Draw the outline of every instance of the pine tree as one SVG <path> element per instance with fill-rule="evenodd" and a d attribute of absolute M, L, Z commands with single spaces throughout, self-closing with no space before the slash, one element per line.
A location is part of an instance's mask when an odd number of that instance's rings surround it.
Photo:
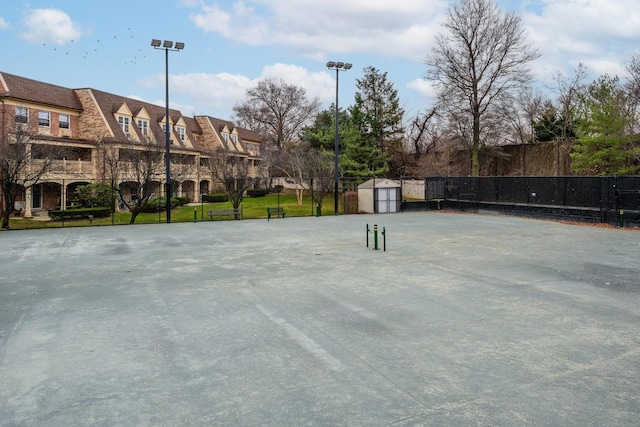
<path fill-rule="evenodd" d="M 353 147 L 358 154 L 368 158 L 367 167 L 376 176 L 389 173 L 393 176 L 397 174 L 392 161 L 402 149 L 403 135 L 404 135 L 403 122 L 404 111 L 400 106 L 398 95 L 393 83 L 388 81 L 386 72 L 383 73 L 371 66 L 364 69 L 364 77 L 357 80 L 357 91 L 355 97 L 355 103 L 350 109 L 351 117 L 360 134 L 359 147 Z"/>

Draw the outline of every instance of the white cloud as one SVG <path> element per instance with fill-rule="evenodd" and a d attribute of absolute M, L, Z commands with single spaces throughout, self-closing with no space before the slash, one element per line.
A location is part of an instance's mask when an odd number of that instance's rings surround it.
<path fill-rule="evenodd" d="M 49 9 L 34 9 L 28 11 L 23 21 L 24 29 L 21 36 L 25 41 L 36 43 L 44 43 L 62 45 L 77 40 L 81 37 L 83 32 L 79 24 L 72 21 L 70 17 L 64 12 L 60 10 L 51 8 Z"/>
<path fill-rule="evenodd" d="M 181 109 L 170 99 L 171 108 L 179 108 L 185 115 L 204 114 L 210 114 L 201 110 L 205 108 L 209 111 L 217 111 L 226 116 L 220 118 L 227 119 L 234 104 L 238 102 L 244 97 L 246 89 L 254 85 L 252 80 L 245 76 L 226 73 L 209 74 L 203 73 L 187 73 L 189 74 L 170 75 L 169 85 L 172 96 L 191 99 L 195 105 L 201 105 L 200 110 L 183 103 Z M 163 87 L 165 83 L 165 74 L 157 74 L 138 81 L 138 85 L 145 88 Z M 165 101 L 153 102 L 158 105 L 165 105 Z"/>
<path fill-rule="evenodd" d="M 0 17 L 0 30 L 9 28 L 9 24 L 4 18 Z"/>
<path fill-rule="evenodd" d="M 206 114 L 210 113 L 194 108 L 192 104 L 198 105 L 216 113 L 211 113 L 223 119 L 230 118 L 233 106 L 245 98 L 247 90 L 257 85 L 259 81 L 265 78 L 274 77 L 280 78 L 288 84 L 304 88 L 309 99 L 317 97 L 323 102 L 332 101 L 335 94 L 335 81 L 329 71 L 313 72 L 296 65 L 278 63 L 263 67 L 260 75 L 254 78 L 239 74 L 219 73 L 215 74 L 199 73 L 193 73 L 177 75 L 170 75 L 170 90 L 173 97 L 192 100 L 191 104 L 177 104 L 170 100 L 172 108 L 180 109 L 184 115 Z M 145 88 L 163 87 L 165 83 L 165 74 L 155 74 L 137 82 L 138 86 Z M 164 106 L 166 101 L 158 101 L 152 103 Z M 130 98 L 143 99 L 136 96 Z"/>
<path fill-rule="evenodd" d="M 625 74 L 624 65 L 638 48 L 638 42 L 640 38 L 640 0 L 618 0 L 614 2 L 598 0 L 543 0 L 536 2 L 534 9 L 529 8 L 522 16 L 530 38 L 540 49 L 543 54 L 538 64 L 533 67 L 536 79 L 547 81 L 558 72 L 569 75 L 579 62 L 585 64 L 593 75 L 597 75 L 605 73 L 621 75 Z"/>
<path fill-rule="evenodd" d="M 259 79 L 257 79 L 252 83 L 257 84 L 258 80 L 263 78 L 272 77 L 282 78 L 287 84 L 297 86 L 305 89 L 308 98 L 312 99 L 316 97 L 323 101 L 332 100 L 335 96 L 335 81 L 329 71 L 311 72 L 305 68 L 294 65 L 277 63 L 273 65 L 265 66 Z"/>
<path fill-rule="evenodd" d="M 425 101 L 434 102 L 437 97 L 437 92 L 434 86 L 433 82 L 422 78 L 418 78 L 410 82 L 406 86 L 408 88 L 418 92 Z"/>
<path fill-rule="evenodd" d="M 350 0 L 327 0 L 315 2 L 301 2 L 297 0 L 270 0 L 254 1 L 236 1 L 231 7 L 223 8 L 217 3 L 210 4 L 201 3 L 198 11 L 189 16 L 196 26 L 206 32 L 216 32 L 234 41 L 255 46 L 274 45 L 288 46 L 303 56 L 320 59 L 327 52 L 338 53 L 375 52 L 397 57 L 421 58 L 439 28 L 438 23 L 447 3 L 442 0 Z"/>

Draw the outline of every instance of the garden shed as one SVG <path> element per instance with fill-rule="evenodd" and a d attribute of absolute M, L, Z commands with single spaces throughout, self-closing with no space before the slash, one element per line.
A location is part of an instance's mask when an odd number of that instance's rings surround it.
<path fill-rule="evenodd" d="M 372 178 L 358 186 L 358 208 L 360 213 L 388 213 L 399 212 L 402 196 L 401 184 L 393 180 L 382 178 Z"/>

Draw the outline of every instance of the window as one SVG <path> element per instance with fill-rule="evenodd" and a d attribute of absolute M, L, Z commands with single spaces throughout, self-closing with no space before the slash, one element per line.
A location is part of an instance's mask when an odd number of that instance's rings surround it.
<path fill-rule="evenodd" d="M 15 119 L 15 123 L 18 124 L 27 124 L 28 122 L 28 108 L 24 107 L 16 106 Z"/>
<path fill-rule="evenodd" d="M 129 134 L 130 130 L 129 131 L 130 121 L 129 117 L 122 116 L 118 116 L 118 121 L 124 133 Z"/>
<path fill-rule="evenodd" d="M 166 135 L 166 131 L 167 131 L 165 122 L 164 124 L 163 122 L 162 126 L 163 134 Z M 170 144 L 173 144 L 173 139 L 171 137 L 171 130 L 170 133 L 169 140 Z M 165 137 L 166 139 L 166 136 Z"/>
<path fill-rule="evenodd" d="M 59 114 L 59 128 L 62 129 L 69 129 L 70 127 L 70 116 L 67 114 Z"/>
<path fill-rule="evenodd" d="M 138 119 L 137 124 L 140 129 L 141 129 L 142 135 L 147 136 L 148 134 L 149 122 L 146 120 Z"/>
<path fill-rule="evenodd" d="M 177 126 L 179 127 L 176 127 L 177 132 L 179 137 L 181 141 L 184 141 L 185 137 L 185 128 L 183 127 Z"/>
<path fill-rule="evenodd" d="M 43 127 L 50 127 L 50 113 L 46 111 L 39 111 L 38 114 L 38 126 Z"/>
<path fill-rule="evenodd" d="M 225 143 L 229 142 L 228 141 L 229 134 L 227 133 L 222 133 L 223 138 Z"/>
<path fill-rule="evenodd" d="M 237 135 L 231 135 L 232 142 L 235 147 L 237 144 Z"/>

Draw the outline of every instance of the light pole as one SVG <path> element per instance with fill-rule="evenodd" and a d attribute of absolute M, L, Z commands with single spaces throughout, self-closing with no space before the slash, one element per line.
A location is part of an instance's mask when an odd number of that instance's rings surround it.
<path fill-rule="evenodd" d="M 166 96 L 165 134 L 165 175 L 166 182 L 165 186 L 166 206 L 166 222 L 171 224 L 171 204 L 170 200 L 171 190 L 170 163 L 170 134 L 169 111 L 169 51 L 178 51 L 184 49 L 184 43 L 180 42 L 176 42 L 174 47 L 173 41 L 165 40 L 162 42 L 158 39 L 152 39 L 151 46 L 155 49 L 165 50 L 166 86 L 165 84 Z"/>
<path fill-rule="evenodd" d="M 335 186 L 334 193 L 334 214 L 338 216 L 338 200 L 339 178 L 338 169 L 339 139 L 339 135 L 338 126 L 339 122 L 338 93 L 339 71 L 345 71 L 351 69 L 353 64 L 347 63 L 330 61 L 325 64 L 330 69 L 335 69 L 336 73 L 336 91 L 335 114 L 335 124 L 334 169 L 334 182 Z"/>

